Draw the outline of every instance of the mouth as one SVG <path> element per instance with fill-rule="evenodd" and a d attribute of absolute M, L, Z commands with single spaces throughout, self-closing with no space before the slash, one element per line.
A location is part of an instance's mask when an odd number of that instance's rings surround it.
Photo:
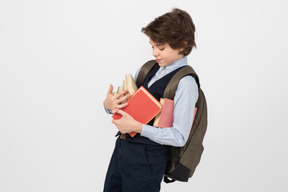
<path fill-rule="evenodd" d="M 161 60 L 162 59 L 156 59 L 156 60 L 158 64 Z"/>

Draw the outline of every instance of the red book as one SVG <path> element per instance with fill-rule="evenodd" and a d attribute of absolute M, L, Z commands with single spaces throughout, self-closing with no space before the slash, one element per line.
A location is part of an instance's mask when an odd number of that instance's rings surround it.
<path fill-rule="evenodd" d="M 154 122 L 153 126 L 158 127 L 172 127 L 173 125 L 173 117 L 174 105 L 174 101 L 166 98 L 161 98 L 160 101 L 161 105 L 162 103 L 162 108 L 161 112 L 157 115 L 154 121 Z"/>
<path fill-rule="evenodd" d="M 154 121 L 154 122 L 153 126 L 158 127 L 164 128 L 165 127 L 173 127 L 173 117 L 174 105 L 174 101 L 166 98 L 162 99 L 161 97 L 160 102 L 162 105 L 162 110 L 156 117 Z M 194 120 L 197 110 L 197 109 L 195 106 L 194 113 L 192 124 L 193 125 Z"/>
<path fill-rule="evenodd" d="M 132 96 L 127 102 L 128 104 L 129 105 L 121 109 L 133 117 L 133 118 L 141 123 L 146 124 L 152 120 L 161 110 L 162 106 L 159 101 L 152 96 L 142 85 Z M 116 120 L 121 118 L 122 117 L 120 114 L 116 113 L 111 117 Z M 129 136 L 133 137 L 137 134 L 133 132 L 128 134 L 131 135 Z"/>

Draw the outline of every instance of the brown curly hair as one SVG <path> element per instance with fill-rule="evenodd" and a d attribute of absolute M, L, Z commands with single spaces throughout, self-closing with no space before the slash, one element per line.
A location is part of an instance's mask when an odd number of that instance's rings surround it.
<path fill-rule="evenodd" d="M 191 17 L 187 12 L 176 8 L 169 12 L 159 17 L 155 18 L 155 20 L 150 23 L 145 27 L 143 27 L 141 31 L 147 35 L 152 41 L 160 45 L 167 43 L 170 45 L 172 49 L 179 49 L 183 48 L 183 51 L 178 52 L 186 57 L 192 51 L 193 47 L 196 47 L 195 38 L 195 26 Z"/>

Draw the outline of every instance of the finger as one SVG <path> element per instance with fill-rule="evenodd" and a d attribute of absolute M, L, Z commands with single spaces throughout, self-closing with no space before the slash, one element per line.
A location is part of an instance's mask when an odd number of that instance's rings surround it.
<path fill-rule="evenodd" d="M 117 113 L 123 116 L 127 115 L 128 114 L 124 111 L 120 109 L 118 109 Z"/>
<path fill-rule="evenodd" d="M 122 96 L 123 96 L 128 93 L 128 90 L 127 89 L 122 91 L 116 95 L 117 97 L 118 98 Z"/>
<path fill-rule="evenodd" d="M 128 94 L 123 97 L 122 96 L 119 100 L 121 104 L 122 102 L 127 100 L 130 96 L 129 92 Z"/>
<path fill-rule="evenodd" d="M 109 86 L 109 91 L 108 89 L 107 95 L 114 93 L 113 92 L 113 85 L 111 83 Z"/>
<path fill-rule="evenodd" d="M 129 105 L 128 104 L 127 102 L 122 104 L 121 104 L 116 107 L 120 109 L 125 107 Z"/>
<path fill-rule="evenodd" d="M 129 91 L 125 90 L 123 91 L 122 91 L 119 93 L 115 94 L 112 98 L 113 101 L 114 99 L 114 103 L 117 104 L 118 104 L 124 101 L 126 97 L 123 95 L 125 94 Z M 124 96 L 125 98 L 122 100 L 121 100 Z"/>
<path fill-rule="evenodd" d="M 132 94 L 131 96 L 130 92 L 127 96 L 127 100 L 131 98 Z"/>

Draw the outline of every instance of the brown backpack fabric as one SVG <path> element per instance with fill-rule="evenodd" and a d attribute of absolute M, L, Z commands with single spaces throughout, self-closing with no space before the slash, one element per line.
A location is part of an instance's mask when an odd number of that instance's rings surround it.
<path fill-rule="evenodd" d="M 175 93 L 177 89 L 179 83 L 182 78 L 188 75 L 192 75 L 195 79 L 198 85 L 198 90 L 199 94 L 198 99 L 196 103 L 197 111 L 190 132 L 188 139 L 186 143 L 183 147 L 177 147 L 169 146 L 169 155 L 164 178 L 164 182 L 168 183 L 176 181 L 182 181 L 187 182 L 189 178 L 191 178 L 195 170 L 199 163 L 204 149 L 203 144 L 203 140 L 206 132 L 207 126 L 207 105 L 205 96 L 200 86 L 200 82 L 198 76 L 191 66 L 186 65 L 175 74 L 169 82 L 164 92 L 163 98 L 174 99 Z M 137 86 L 141 85 L 149 71 L 158 63 L 154 59 L 144 64 L 140 70 L 136 82 Z"/>

